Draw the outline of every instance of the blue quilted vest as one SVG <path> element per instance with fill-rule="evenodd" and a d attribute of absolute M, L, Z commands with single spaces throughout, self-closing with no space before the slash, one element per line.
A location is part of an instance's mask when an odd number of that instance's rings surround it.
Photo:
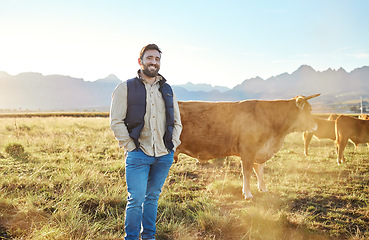
<path fill-rule="evenodd" d="M 127 114 L 124 122 L 127 127 L 129 134 L 129 136 L 133 139 L 136 146 L 136 150 L 140 149 L 140 144 L 138 140 L 142 131 L 144 124 L 144 116 L 146 112 L 146 90 L 144 84 L 141 79 L 136 77 L 132 79 L 127 80 Z M 174 146 L 172 140 L 173 131 L 174 125 L 174 114 L 173 93 L 172 89 L 169 84 L 166 83 L 166 81 L 162 76 L 162 79 L 159 83 L 160 87 L 159 88 L 164 100 L 166 111 L 166 130 L 163 139 L 165 145 L 168 151 L 172 151 Z"/>

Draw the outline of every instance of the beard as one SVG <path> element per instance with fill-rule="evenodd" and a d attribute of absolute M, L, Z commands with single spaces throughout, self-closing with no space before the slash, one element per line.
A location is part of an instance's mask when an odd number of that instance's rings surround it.
<path fill-rule="evenodd" d="M 155 77 L 157 76 L 160 69 L 160 66 L 158 65 L 153 64 L 149 65 L 143 65 L 142 71 L 146 76 L 151 77 Z M 149 68 L 152 66 L 156 67 L 155 69 Z"/>

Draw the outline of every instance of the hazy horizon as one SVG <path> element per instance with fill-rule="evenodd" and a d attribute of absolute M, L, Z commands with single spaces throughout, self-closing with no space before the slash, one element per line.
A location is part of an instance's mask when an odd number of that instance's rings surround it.
<path fill-rule="evenodd" d="M 203 82 L 203 83 L 199 82 L 199 83 L 189 81 L 187 82 L 176 84 L 170 83 L 173 85 L 178 85 L 176 86 L 185 85 L 191 85 L 189 84 L 198 85 L 208 85 L 214 88 L 215 87 L 222 87 L 226 88 L 231 89 L 243 83 L 244 81 L 253 79 L 258 78 L 262 78 L 260 79 L 266 80 L 282 75 L 286 73 L 291 74 L 299 69 L 304 66 L 310 67 L 316 71 L 317 72 L 323 72 L 331 70 L 334 71 L 338 71 L 342 69 L 346 72 L 349 73 L 358 69 L 369 66 L 369 63 L 368 65 L 357 67 L 352 70 L 353 71 L 348 71 L 342 67 L 336 68 L 338 69 L 332 68 L 328 68 L 321 71 L 315 69 L 311 66 L 307 65 L 302 65 L 296 69 L 288 73 L 286 72 L 282 72 L 268 78 L 263 78 L 259 76 L 256 76 L 252 78 L 246 79 L 241 80 L 240 82 L 236 83 L 236 85 L 232 87 L 229 87 L 225 85 L 217 85 L 210 83 Z M 58 74 L 59 73 L 49 74 L 44 74 L 40 72 L 31 72 L 33 71 L 26 72 L 22 72 L 15 74 L 11 74 L 6 71 L 0 69 L 0 72 L 3 72 L 10 75 L 10 76 L 15 77 L 21 74 L 25 74 L 29 73 L 40 74 L 44 77 L 51 76 L 59 76 L 70 77 L 76 79 L 81 79 L 86 82 L 95 82 L 101 80 L 107 79 L 113 76 L 117 78 L 121 81 L 124 81 L 128 79 L 120 79 L 116 74 L 112 73 L 111 73 L 104 77 L 98 79 L 92 80 L 88 80 L 68 75 Z"/>

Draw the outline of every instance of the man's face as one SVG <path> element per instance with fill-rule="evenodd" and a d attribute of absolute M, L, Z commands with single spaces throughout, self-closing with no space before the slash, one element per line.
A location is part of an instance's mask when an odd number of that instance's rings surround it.
<path fill-rule="evenodd" d="M 156 50 L 146 50 L 143 56 L 143 59 L 140 59 L 138 60 L 141 67 L 142 73 L 148 77 L 155 77 L 157 76 L 160 69 L 160 61 L 161 57 L 159 52 Z"/>

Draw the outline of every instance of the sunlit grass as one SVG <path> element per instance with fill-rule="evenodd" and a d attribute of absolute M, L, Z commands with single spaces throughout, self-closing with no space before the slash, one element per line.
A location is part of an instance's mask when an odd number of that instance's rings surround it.
<path fill-rule="evenodd" d="M 369 239 L 369 165 L 368 148 L 362 145 L 355 149 L 352 145 L 348 145 L 345 151 L 346 163 L 340 166 L 336 165 L 336 156 L 332 141 L 328 140 L 317 141 L 313 139 L 309 147 L 309 157 L 303 156 L 302 133 L 287 135 L 284 147 L 270 160 L 265 164 L 265 178 L 269 192 L 265 193 L 258 192 L 256 178 L 252 177 L 251 187 L 254 197 L 254 201 L 246 201 L 242 195 L 242 177 L 239 157 L 231 157 L 213 160 L 206 164 L 198 164 L 196 160 L 185 155 L 180 155 L 180 161 L 172 166 L 159 202 L 157 236 L 159 240 L 225 239 L 229 240 L 256 239 Z M 2 176 L 0 180 L 0 237 L 11 239 L 122 239 L 124 232 L 124 215 L 126 202 L 125 175 L 123 151 L 119 149 L 110 129 L 107 118 L 98 118 L 48 117 L 44 118 L 0 118 L 0 167 Z M 13 155 L 7 148 L 14 145 L 23 147 L 22 153 Z"/>

